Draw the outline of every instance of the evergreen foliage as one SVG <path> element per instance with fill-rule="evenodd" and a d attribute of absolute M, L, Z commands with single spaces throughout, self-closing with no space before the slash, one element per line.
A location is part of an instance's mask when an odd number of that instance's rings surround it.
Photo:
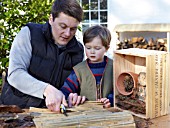
<path fill-rule="evenodd" d="M 40 23 L 45 23 L 48 19 L 50 13 L 52 2 L 55 0 L 0 0 L 0 73 L 1 75 L 3 71 L 7 69 L 9 60 L 9 53 L 11 46 L 12 43 L 16 35 L 25 24 L 29 22 Z M 0 83 L 1 85 L 1 81 L 0 79 Z"/>

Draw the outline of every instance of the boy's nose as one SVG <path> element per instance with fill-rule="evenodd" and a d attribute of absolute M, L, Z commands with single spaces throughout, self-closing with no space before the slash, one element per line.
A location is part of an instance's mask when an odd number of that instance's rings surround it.
<path fill-rule="evenodd" d="M 95 53 L 95 51 L 92 47 L 91 52 L 91 53 Z"/>

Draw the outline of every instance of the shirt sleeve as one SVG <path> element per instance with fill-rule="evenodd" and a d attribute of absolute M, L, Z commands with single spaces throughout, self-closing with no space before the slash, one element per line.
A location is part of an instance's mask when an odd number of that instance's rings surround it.
<path fill-rule="evenodd" d="M 26 26 L 21 29 L 21 30 L 17 35 L 14 40 L 12 44 L 9 57 L 9 61 L 8 76 L 7 78 L 10 85 L 11 85 L 20 91 L 26 94 L 43 99 L 43 94 L 45 89 L 48 84 L 35 78 L 28 73 L 28 69 L 29 67 L 32 54 L 32 50 L 30 32 L 29 28 Z"/>
<path fill-rule="evenodd" d="M 114 103 L 113 97 L 113 93 L 110 93 L 107 98 L 108 98 L 111 104 L 111 107 L 113 107 Z"/>
<path fill-rule="evenodd" d="M 70 93 L 78 93 L 79 95 L 80 91 L 79 93 L 80 89 L 79 90 L 80 86 L 80 85 L 76 75 L 74 71 L 72 71 L 72 72 L 67 78 L 64 83 L 64 84 L 61 88 L 60 90 L 62 91 L 66 98 L 67 99 Z"/>

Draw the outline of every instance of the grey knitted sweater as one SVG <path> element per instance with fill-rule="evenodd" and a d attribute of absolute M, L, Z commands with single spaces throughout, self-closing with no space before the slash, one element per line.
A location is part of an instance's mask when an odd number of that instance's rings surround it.
<path fill-rule="evenodd" d="M 43 94 L 45 89 L 48 84 L 42 81 L 40 81 L 30 75 L 29 76 L 28 70 L 29 64 L 30 66 L 30 61 L 32 53 L 32 48 L 30 40 L 31 40 L 29 27 L 26 26 L 21 29 L 21 30 L 17 35 L 14 40 L 10 51 L 9 62 L 8 76 L 7 78 L 10 85 L 11 85 L 20 91 L 26 94 L 43 99 Z"/>

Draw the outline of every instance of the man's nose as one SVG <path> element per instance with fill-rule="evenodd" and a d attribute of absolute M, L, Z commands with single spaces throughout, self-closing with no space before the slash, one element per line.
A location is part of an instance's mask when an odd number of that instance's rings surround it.
<path fill-rule="evenodd" d="M 71 33 L 69 32 L 71 32 L 70 29 L 71 28 L 67 28 L 65 31 L 65 35 L 70 36 Z"/>

